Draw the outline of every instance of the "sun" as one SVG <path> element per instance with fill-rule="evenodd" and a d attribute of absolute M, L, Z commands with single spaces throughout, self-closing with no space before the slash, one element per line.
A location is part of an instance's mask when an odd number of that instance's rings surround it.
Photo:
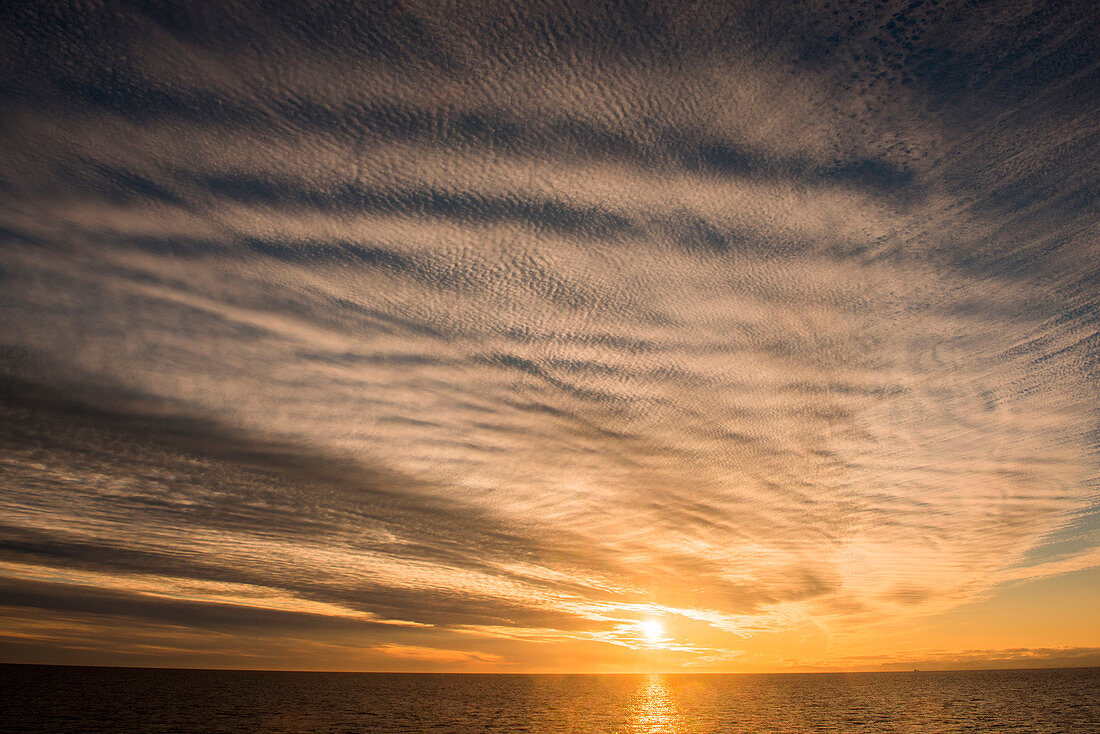
<path fill-rule="evenodd" d="M 661 638 L 663 634 L 663 629 L 660 623 L 655 620 L 640 621 L 638 626 L 643 636 L 650 642 L 655 642 Z"/>

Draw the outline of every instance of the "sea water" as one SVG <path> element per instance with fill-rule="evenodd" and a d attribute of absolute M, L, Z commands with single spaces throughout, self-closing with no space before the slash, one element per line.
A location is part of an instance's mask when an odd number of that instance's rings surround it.
<path fill-rule="evenodd" d="M 549 732 L 698 733 L 882 733 L 1013 732 L 1073 734 L 1100 734 L 1100 668 L 1009 671 L 751 675 L 518 675 L 262 672 L 65 667 L 0 665 L 0 732 L 450 732 Z"/>

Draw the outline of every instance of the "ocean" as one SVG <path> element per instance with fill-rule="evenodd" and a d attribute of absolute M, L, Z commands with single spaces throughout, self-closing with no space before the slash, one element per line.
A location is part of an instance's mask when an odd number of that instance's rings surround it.
<path fill-rule="evenodd" d="M 1092 734 L 1100 731 L 1100 668 L 994 671 L 752 675 L 509 675 L 221 671 L 0 665 L 0 732 L 303 732 L 351 734 L 357 732 L 526 732 L 534 734 L 568 732 L 775 734 L 1005 732 Z"/>

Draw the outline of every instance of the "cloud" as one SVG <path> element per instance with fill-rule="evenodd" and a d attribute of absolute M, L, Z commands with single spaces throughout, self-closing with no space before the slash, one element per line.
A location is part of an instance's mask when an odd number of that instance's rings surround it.
<path fill-rule="evenodd" d="M 977 670 L 1007 668 L 1025 668 L 1095 667 L 1100 658 L 1100 647 L 1059 647 L 1048 648 L 979 649 L 956 651 L 925 651 L 891 656 L 889 660 L 881 662 L 873 657 L 845 659 L 839 662 L 842 666 L 851 667 L 902 670 L 913 668 L 928 670 Z"/>
<path fill-rule="evenodd" d="M 5 141 L 0 150 L 3 405 L 0 552 L 10 607 L 208 625 L 227 619 L 275 630 L 291 602 L 330 614 L 409 623 L 399 644 L 417 650 L 428 625 L 445 652 L 479 628 L 520 645 L 534 638 L 616 642 L 646 608 L 731 636 L 820 628 L 840 633 L 880 620 L 928 615 L 987 595 L 997 584 L 1095 564 L 1097 336 L 1095 66 L 1086 50 L 1100 15 L 1082 8 L 924 6 L 735 8 L 703 3 L 677 11 L 509 3 L 393 12 L 380 6 L 325 11 L 319 5 L 264 14 L 243 3 L 212 11 L 11 6 L 1 24 Z M 131 587 L 144 577 L 194 585 L 194 599 L 151 600 Z M 210 583 L 265 590 L 257 606 L 224 604 Z M 726 660 L 716 640 L 683 642 L 700 656 Z M 515 661 L 519 647 L 483 653 Z M 50 574 L 91 574 L 78 584 Z"/>
<path fill-rule="evenodd" d="M 470 662 L 489 663 L 502 662 L 502 657 L 495 655 L 489 655 L 475 652 L 452 650 L 442 650 L 434 648 L 424 648 L 411 646 L 390 644 L 380 646 L 376 649 L 386 655 L 401 658 L 445 664 Z"/>

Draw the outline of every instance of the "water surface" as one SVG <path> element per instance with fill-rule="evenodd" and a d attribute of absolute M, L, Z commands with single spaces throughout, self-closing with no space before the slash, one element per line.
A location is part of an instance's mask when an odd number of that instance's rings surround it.
<path fill-rule="evenodd" d="M 336 673 L 171 670 L 0 665 L 0 732 L 384 732 L 620 732 L 636 734 L 677 733 L 845 733 L 1022 732 L 1080 733 L 1100 731 L 1100 668 L 1016 671 L 758 675 L 499 675 Z"/>

